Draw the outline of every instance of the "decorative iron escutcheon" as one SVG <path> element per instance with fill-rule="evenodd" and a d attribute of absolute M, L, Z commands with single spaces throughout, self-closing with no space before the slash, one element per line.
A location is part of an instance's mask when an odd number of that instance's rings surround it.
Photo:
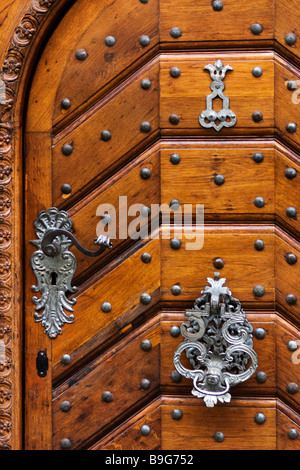
<path fill-rule="evenodd" d="M 215 131 L 219 131 L 224 127 L 231 127 L 235 125 L 237 121 L 235 113 L 229 109 L 230 100 L 223 92 L 225 88 L 224 79 L 227 71 L 231 71 L 234 69 L 229 65 L 223 66 L 222 60 L 218 60 L 214 65 L 210 64 L 206 65 L 203 70 L 209 70 L 212 81 L 211 86 L 212 93 L 206 97 L 206 109 L 200 114 L 199 121 L 200 125 L 205 128 L 209 128 L 214 127 Z M 213 99 L 218 98 L 222 99 L 223 106 L 220 111 L 215 111 L 213 108 Z"/>
<path fill-rule="evenodd" d="M 189 320 L 181 325 L 181 330 L 184 340 L 177 348 L 174 355 L 174 365 L 179 374 L 193 381 L 193 389 L 191 393 L 198 398 L 203 398 L 207 407 L 212 407 L 219 402 L 231 402 L 230 388 L 249 379 L 258 367 L 258 360 L 257 355 L 253 349 L 252 333 L 253 329 L 251 325 L 247 320 L 239 300 L 232 297 L 231 292 L 228 287 L 223 287 L 227 279 L 221 278 L 219 273 L 214 273 L 214 279 L 207 278 L 208 286 L 200 293 L 204 294 L 194 302 L 194 308 L 186 311 L 186 318 Z M 184 351 L 192 368 L 188 369 L 181 363 L 181 356 Z"/>
<path fill-rule="evenodd" d="M 76 302 L 76 298 L 68 298 L 77 291 L 76 287 L 71 286 L 72 279 L 76 271 L 77 263 L 75 256 L 69 249 L 72 244 L 85 255 L 93 257 L 99 256 L 108 248 L 113 248 L 109 238 L 103 235 L 95 239 L 94 243 L 101 247 L 96 251 L 91 251 L 84 248 L 78 241 L 72 232 L 73 223 L 66 212 L 53 207 L 46 211 L 42 211 L 34 223 L 36 234 L 38 239 L 30 242 L 39 249 L 33 253 L 31 260 L 31 265 L 39 284 L 31 287 L 32 291 L 41 293 L 40 299 L 35 296 L 31 299 L 36 306 L 36 311 L 34 317 L 37 322 L 41 322 L 45 328 L 44 332 L 52 339 L 56 338 L 58 334 L 62 334 L 62 326 L 66 323 L 74 323 L 73 307 Z M 72 313 L 69 316 L 65 311 Z"/>

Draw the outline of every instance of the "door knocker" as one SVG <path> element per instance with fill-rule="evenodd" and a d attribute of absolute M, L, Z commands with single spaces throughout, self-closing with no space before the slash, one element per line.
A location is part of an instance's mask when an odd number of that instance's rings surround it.
<path fill-rule="evenodd" d="M 206 109 L 200 115 L 199 119 L 200 125 L 206 128 L 214 127 L 215 131 L 219 131 L 224 127 L 231 127 L 235 125 L 237 120 L 235 113 L 229 109 L 230 99 L 223 93 L 225 86 L 223 81 L 227 71 L 231 71 L 234 69 L 229 65 L 223 66 L 222 60 L 218 60 L 215 65 L 209 64 L 204 67 L 204 70 L 209 70 L 212 81 L 211 86 L 212 93 L 206 96 Z M 215 111 L 213 108 L 213 100 L 216 98 L 221 98 L 224 107 L 219 111 Z"/>
<path fill-rule="evenodd" d="M 232 297 L 230 290 L 224 286 L 226 279 L 220 277 L 219 273 L 215 273 L 214 278 L 207 278 L 208 285 L 202 292 L 202 296 L 196 300 L 192 309 L 186 311 L 186 317 L 188 321 L 181 324 L 181 330 L 184 340 L 177 348 L 174 355 L 174 365 L 179 374 L 193 381 L 193 389 L 191 393 L 198 398 L 203 398 L 207 407 L 212 407 L 218 402 L 231 402 L 230 388 L 249 379 L 258 367 L 258 360 L 257 355 L 253 349 L 252 332 L 252 326 L 247 320 L 239 300 Z M 181 356 L 184 351 L 192 368 L 188 370 L 181 362 Z"/>
<path fill-rule="evenodd" d="M 73 298 L 68 298 L 68 294 L 73 294 L 77 291 L 76 287 L 71 286 L 72 279 L 75 273 L 77 266 L 76 258 L 73 253 L 69 251 L 70 245 L 74 244 L 78 250 L 88 256 L 96 257 L 103 253 L 107 248 L 113 248 L 109 238 L 102 235 L 93 242 L 100 247 L 97 251 L 92 251 L 85 249 L 78 241 L 72 233 L 73 222 L 65 211 L 60 211 L 56 208 L 51 208 L 46 211 L 42 211 L 34 223 L 37 239 L 31 242 L 39 249 L 33 253 L 31 260 L 31 265 L 39 284 L 31 287 L 32 291 L 42 293 L 40 298 L 34 296 L 32 300 L 36 307 L 36 311 L 34 317 L 37 322 L 41 322 L 45 333 L 52 339 L 56 338 L 58 334 L 62 334 L 62 326 L 66 323 L 74 323 L 73 307 L 77 300 Z M 71 312 L 69 315 L 64 311 Z"/>

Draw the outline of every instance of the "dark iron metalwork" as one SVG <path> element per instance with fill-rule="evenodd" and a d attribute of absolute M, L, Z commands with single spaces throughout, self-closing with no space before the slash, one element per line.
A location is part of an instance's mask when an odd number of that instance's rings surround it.
<path fill-rule="evenodd" d="M 39 351 L 37 355 L 36 361 L 36 365 L 38 376 L 43 378 L 46 377 L 49 366 L 49 363 L 46 351 Z"/>

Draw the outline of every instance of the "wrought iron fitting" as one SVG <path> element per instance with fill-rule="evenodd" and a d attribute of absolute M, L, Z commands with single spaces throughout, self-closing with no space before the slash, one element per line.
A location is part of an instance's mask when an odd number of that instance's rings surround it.
<path fill-rule="evenodd" d="M 206 96 L 206 109 L 199 115 L 199 122 L 202 127 L 207 128 L 213 128 L 217 131 L 219 131 L 224 127 L 231 127 L 235 125 L 237 120 L 235 113 L 229 109 L 230 99 L 223 93 L 225 86 L 223 81 L 227 72 L 234 69 L 229 65 L 223 66 L 222 60 L 217 60 L 214 65 L 210 64 L 206 65 L 203 69 L 209 71 L 212 80 L 211 87 L 212 93 Z M 222 109 L 218 112 L 213 109 L 213 102 L 215 98 L 220 98 L 223 103 Z"/>
<path fill-rule="evenodd" d="M 62 326 L 66 323 L 74 323 L 73 307 L 76 303 L 76 299 L 72 297 L 78 289 L 70 284 L 77 269 L 77 262 L 74 254 L 68 250 L 72 244 L 81 252 L 85 255 L 92 257 L 96 257 L 100 255 L 108 248 L 113 248 L 109 238 L 103 235 L 99 236 L 94 242 L 100 249 L 93 251 L 84 248 L 72 233 L 73 222 L 65 211 L 60 211 L 54 207 L 46 211 L 42 211 L 34 223 L 37 239 L 30 242 L 38 248 L 33 254 L 31 258 L 31 265 L 38 281 L 38 285 L 32 287 L 33 292 L 42 294 L 40 298 L 34 296 L 32 300 L 36 307 L 34 317 L 36 322 L 40 322 L 45 329 L 44 332 L 52 339 L 56 338 L 58 334 L 62 334 Z M 70 316 L 65 312 L 70 312 Z"/>
<path fill-rule="evenodd" d="M 186 310 L 186 321 L 182 323 L 181 330 L 184 340 L 175 350 L 173 361 L 178 374 L 192 380 L 193 384 L 192 395 L 203 399 L 207 407 L 212 407 L 219 402 L 231 402 L 230 388 L 249 379 L 254 373 L 258 366 L 258 359 L 253 347 L 252 334 L 253 330 L 251 325 L 247 320 L 239 300 L 233 297 L 228 287 L 224 287 L 226 279 L 220 277 L 220 273 L 214 273 L 214 279 L 207 278 L 208 284 L 201 293 L 201 297 L 196 300 L 192 309 Z M 191 366 L 189 369 L 181 363 L 181 357 L 184 352 Z"/>

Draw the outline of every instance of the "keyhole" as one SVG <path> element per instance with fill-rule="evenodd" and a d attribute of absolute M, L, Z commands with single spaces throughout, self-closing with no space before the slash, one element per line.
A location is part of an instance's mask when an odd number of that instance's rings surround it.
<path fill-rule="evenodd" d="M 57 273 L 53 272 L 51 274 L 51 285 L 52 285 L 56 286 L 57 278 Z"/>

